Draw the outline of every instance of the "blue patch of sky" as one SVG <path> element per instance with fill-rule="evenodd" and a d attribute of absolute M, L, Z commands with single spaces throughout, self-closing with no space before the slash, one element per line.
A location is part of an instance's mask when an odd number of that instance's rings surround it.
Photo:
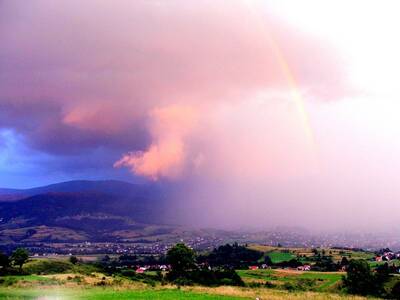
<path fill-rule="evenodd" d="M 134 176 L 124 169 L 113 169 L 112 162 L 119 158 L 119 153 L 111 153 L 107 149 L 101 148 L 75 156 L 70 156 L 52 155 L 35 150 L 27 146 L 23 136 L 13 130 L 7 129 L 0 129 L 0 188 L 28 188 L 66 181 L 73 180 L 99 180 L 108 179 L 123 180 L 133 182 L 139 182 L 142 180 Z"/>

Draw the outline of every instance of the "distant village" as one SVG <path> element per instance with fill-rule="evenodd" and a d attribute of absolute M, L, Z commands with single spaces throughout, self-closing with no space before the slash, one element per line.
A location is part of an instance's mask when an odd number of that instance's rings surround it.
<path fill-rule="evenodd" d="M 392 248 L 396 251 L 381 251 L 376 258 L 377 261 L 389 261 L 398 257 L 400 252 L 395 252 L 400 249 L 400 245 L 397 239 L 385 237 L 378 238 L 375 236 L 355 235 L 336 234 L 324 235 L 314 235 L 293 231 L 288 230 L 284 231 L 244 232 L 241 233 L 229 232 L 226 231 L 220 234 L 196 235 L 186 235 L 185 239 L 178 236 L 168 239 L 140 239 L 133 241 L 118 241 L 102 242 L 91 241 L 77 242 L 73 241 L 69 242 L 37 242 L 0 244 L 0 251 L 11 252 L 14 248 L 23 247 L 28 248 L 30 252 L 39 256 L 54 255 L 83 255 L 112 254 L 118 255 L 123 254 L 154 255 L 165 254 L 170 247 L 178 242 L 183 242 L 197 251 L 203 251 L 210 250 L 231 241 L 237 241 L 240 243 L 254 243 L 274 246 L 312 248 L 335 248 L 362 249 L 373 252 L 383 247 L 387 250 Z"/>

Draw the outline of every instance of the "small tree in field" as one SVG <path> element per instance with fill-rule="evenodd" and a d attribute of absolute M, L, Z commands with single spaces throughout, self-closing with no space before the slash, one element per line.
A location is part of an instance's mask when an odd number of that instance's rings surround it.
<path fill-rule="evenodd" d="M 13 265 L 18 266 L 21 271 L 23 265 L 23 263 L 24 265 L 27 261 L 29 257 L 29 251 L 24 248 L 17 248 L 12 254 L 10 258 L 13 264 Z"/>
<path fill-rule="evenodd" d="M 373 294 L 375 291 L 375 287 L 374 276 L 367 261 L 363 260 L 350 260 L 347 269 L 347 276 L 343 280 L 344 285 L 350 293 L 364 295 Z"/>
<path fill-rule="evenodd" d="M 344 255 L 341 260 L 340 265 L 340 266 L 344 267 L 342 266 L 348 266 L 349 262 L 349 261 Z"/>
<path fill-rule="evenodd" d="M 272 266 L 273 264 L 272 260 L 271 260 L 270 256 L 266 255 L 264 258 L 264 263 L 268 266 Z"/>
<path fill-rule="evenodd" d="M 184 244 L 182 243 L 177 244 L 168 251 L 166 257 L 167 261 L 171 266 L 171 274 L 173 278 L 183 277 L 191 270 L 195 268 L 195 252 Z"/>
<path fill-rule="evenodd" d="M 78 258 L 75 256 L 70 256 L 69 259 L 70 263 L 74 264 L 74 265 L 78 263 Z"/>

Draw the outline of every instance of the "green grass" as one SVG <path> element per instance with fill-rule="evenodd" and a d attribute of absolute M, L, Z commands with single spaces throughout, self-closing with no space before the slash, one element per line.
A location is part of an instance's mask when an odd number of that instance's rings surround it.
<path fill-rule="evenodd" d="M 55 290 L 33 290 L 11 289 L 0 289 L 0 299 L 35 299 L 39 297 L 47 297 L 50 299 L 90 299 L 114 300 L 135 299 L 156 299 L 165 300 L 182 299 L 205 300 L 215 300 L 219 299 L 234 300 L 243 300 L 243 298 L 208 294 L 203 294 L 175 289 L 153 290 L 149 289 L 141 290 L 126 290 L 118 291 L 111 288 L 106 289 L 96 288 L 89 288 L 76 291 L 63 289 Z"/>
<path fill-rule="evenodd" d="M 42 276 L 34 275 L 16 275 L 14 276 L 4 276 L 0 277 L 0 279 L 5 279 L 3 280 L 12 279 L 10 280 L 14 279 L 18 281 L 25 281 L 29 282 L 36 281 L 50 281 L 50 279 Z"/>
<path fill-rule="evenodd" d="M 295 258 L 299 256 L 303 257 L 300 260 L 304 263 L 313 263 L 314 261 L 312 258 L 314 255 L 312 248 L 283 248 L 263 245 L 255 244 L 251 244 L 248 248 L 263 252 L 265 255 L 269 255 L 273 261 L 277 263 Z M 317 248 L 317 251 L 322 255 L 331 256 L 334 262 L 340 262 L 343 256 L 349 259 L 363 259 L 370 260 L 375 257 L 374 253 L 366 251 L 356 251 L 343 249 L 321 248 Z"/>
<path fill-rule="evenodd" d="M 0 279 L 0 288 L 3 287 L 9 287 L 17 285 L 15 284 L 19 284 L 26 285 L 26 284 L 33 285 L 51 285 L 59 283 L 58 282 L 58 281 L 53 279 L 40 276 L 32 275 L 25 275 L 23 276 L 1 276 Z"/>
<path fill-rule="evenodd" d="M 369 260 L 368 263 L 369 261 L 370 266 L 374 268 L 378 266 L 383 265 L 386 263 L 387 263 L 391 266 L 394 265 L 398 267 L 400 266 L 400 260 L 396 259 L 394 260 L 387 262 L 389 261 L 381 261 L 381 262 Z"/>
<path fill-rule="evenodd" d="M 330 290 L 341 281 L 343 274 L 339 273 L 329 272 L 298 272 L 284 273 L 278 270 L 269 269 L 267 270 L 241 270 L 237 271 L 242 278 L 245 282 L 258 281 L 267 281 L 271 283 L 276 284 L 277 288 L 284 287 L 285 283 L 298 285 L 308 281 L 308 282 L 312 284 L 308 288 L 308 290 L 317 291 L 328 291 Z"/>
<path fill-rule="evenodd" d="M 292 254 L 294 253 L 275 251 L 271 251 L 273 252 L 269 252 L 265 253 L 265 255 L 270 257 L 273 263 L 278 263 L 291 260 L 291 259 L 296 258 L 296 255 Z"/>
<path fill-rule="evenodd" d="M 319 272 L 307 272 L 298 276 L 298 278 L 310 279 L 314 279 L 321 282 L 320 283 L 315 290 L 316 291 L 324 291 L 334 286 L 341 281 L 343 274 L 323 272 L 325 273 Z"/>

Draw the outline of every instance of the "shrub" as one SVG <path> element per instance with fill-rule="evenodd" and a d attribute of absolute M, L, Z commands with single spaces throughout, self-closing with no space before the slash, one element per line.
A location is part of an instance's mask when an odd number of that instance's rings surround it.
<path fill-rule="evenodd" d="M 176 279 L 172 282 L 179 286 L 190 286 L 194 284 L 195 283 L 191 280 L 187 278 L 181 277 L 180 277 Z"/>
<path fill-rule="evenodd" d="M 136 274 L 137 276 L 137 274 L 135 270 L 131 269 L 125 269 L 121 271 L 121 275 L 126 277 L 133 278 L 137 278 Z"/>
<path fill-rule="evenodd" d="M 400 299 L 400 281 L 396 283 L 393 287 L 390 294 L 390 298 L 393 299 Z"/>
<path fill-rule="evenodd" d="M 70 272 L 74 266 L 70 263 L 65 261 L 55 260 L 39 260 L 34 262 L 33 262 L 25 266 L 24 270 L 28 273 L 33 274 L 53 274 Z"/>
<path fill-rule="evenodd" d="M 15 284 L 18 280 L 16 278 L 12 277 L 3 277 L 5 278 L 0 278 L 0 285 L 7 286 L 11 286 Z"/>
<path fill-rule="evenodd" d="M 284 283 L 283 288 L 289 291 L 304 291 L 311 290 L 315 287 L 316 283 L 316 279 L 300 278 L 293 282 L 285 282 L 285 285 Z"/>
<path fill-rule="evenodd" d="M 216 270 L 201 269 L 188 272 L 184 277 L 182 276 L 178 278 L 174 278 L 170 281 L 180 285 L 190 285 L 197 284 L 207 286 L 234 285 L 232 286 L 244 286 L 244 283 L 238 274 L 233 270 Z"/>

